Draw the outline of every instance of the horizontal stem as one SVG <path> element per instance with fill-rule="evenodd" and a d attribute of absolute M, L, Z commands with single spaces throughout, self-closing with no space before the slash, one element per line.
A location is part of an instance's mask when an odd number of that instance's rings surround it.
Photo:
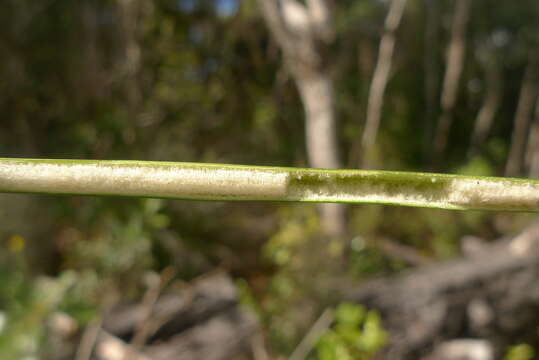
<path fill-rule="evenodd" d="M 539 181 L 519 179 L 422 173 L 361 170 L 338 170 L 189 163 L 130 161 L 63 160 L 27 159 L 0 159 L 0 192 L 94 195 L 109 195 L 227 201 L 288 201 L 386 204 L 451 209 L 478 209 L 524 211 L 539 211 Z"/>

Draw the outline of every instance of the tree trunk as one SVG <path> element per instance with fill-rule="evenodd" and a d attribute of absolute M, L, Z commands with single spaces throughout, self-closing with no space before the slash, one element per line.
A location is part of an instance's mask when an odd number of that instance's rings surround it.
<path fill-rule="evenodd" d="M 521 88 L 516 112 L 514 120 L 514 124 L 511 142 L 511 146 L 509 152 L 505 172 L 505 176 L 516 176 L 521 174 L 524 154 L 529 126 L 529 122 L 536 98 L 537 88 L 537 60 L 535 54 L 531 54 L 528 64 L 526 68 Z"/>
<path fill-rule="evenodd" d="M 378 58 L 370 88 L 367 109 L 366 123 L 361 142 L 360 168 L 371 168 L 374 164 L 374 148 L 380 124 L 383 109 L 384 97 L 391 70 L 396 38 L 395 33 L 401 21 L 405 6 L 407 0 L 392 0 L 385 20 L 384 31 L 380 44 Z"/>
<path fill-rule="evenodd" d="M 327 3 L 323 0 L 308 0 L 304 4 L 296 0 L 257 0 L 263 15 L 274 38 L 283 51 L 284 60 L 297 86 L 305 111 L 305 124 L 307 151 L 310 166 L 318 168 L 336 168 L 340 166 L 336 133 L 333 86 L 327 67 L 327 53 L 323 48 L 333 39 L 333 30 L 330 13 Z M 336 204 L 321 204 L 320 209 L 322 226 L 327 234 L 331 236 L 342 236 L 345 232 L 344 206 Z"/>
<path fill-rule="evenodd" d="M 122 46 L 120 60 L 117 71 L 122 75 L 122 81 L 128 116 L 129 121 L 135 122 L 137 118 L 141 96 L 138 78 L 141 65 L 141 49 L 138 40 L 139 19 L 141 3 L 137 0 L 118 0 L 118 8 L 120 16 L 120 43 Z M 134 125 L 124 129 L 123 138 L 126 143 L 133 143 L 135 139 Z"/>
<path fill-rule="evenodd" d="M 84 102 L 94 101 L 103 97 L 104 95 L 102 80 L 102 75 L 100 63 L 100 52 L 98 40 L 99 36 L 98 31 L 98 15 L 95 2 L 87 0 L 84 0 L 79 2 L 81 21 L 81 32 L 77 40 L 83 44 L 83 50 L 81 56 L 81 66 L 82 70 L 79 76 L 83 78 L 79 86 L 84 92 L 80 99 Z"/>
<path fill-rule="evenodd" d="M 338 168 L 340 164 L 338 159 L 336 139 L 336 125 L 334 113 L 333 94 L 333 87 L 329 75 L 321 71 L 311 76 L 295 76 L 298 89 L 305 109 L 306 119 L 305 129 L 306 133 L 306 137 L 307 153 L 310 165 L 316 168 Z"/>
<path fill-rule="evenodd" d="M 434 131 L 434 126 L 439 110 L 439 102 L 438 98 L 439 86 L 439 61 L 437 51 L 439 45 L 440 11 L 439 0 L 425 0 L 426 14 L 426 23 L 424 57 L 425 81 L 424 85 L 425 95 L 425 109 L 423 150 L 425 163 L 428 161 L 432 150 L 432 138 Z"/>
<path fill-rule="evenodd" d="M 486 140 L 489 134 L 501 101 L 502 85 L 502 75 L 500 66 L 497 62 L 495 53 L 492 51 L 486 51 L 486 57 L 479 62 L 484 62 L 485 70 L 485 85 L 486 91 L 484 100 L 477 117 L 471 139 L 470 147 L 468 153 L 469 157 L 476 155 Z"/>
<path fill-rule="evenodd" d="M 528 177 L 532 178 L 537 179 L 539 178 L 539 99 L 536 99 L 536 103 L 534 117 L 529 133 L 528 144 L 526 151 L 526 164 L 528 171 Z"/>
<path fill-rule="evenodd" d="M 447 146 L 449 134 L 453 119 L 453 111 L 456 104 L 460 80 L 464 64 L 466 45 L 466 31 L 470 10 L 471 0 L 456 0 L 456 5 L 454 14 L 450 41 L 447 54 L 447 66 L 444 78 L 441 100 L 442 113 L 439 119 L 434 141 L 434 151 L 433 166 L 439 168 Z"/>

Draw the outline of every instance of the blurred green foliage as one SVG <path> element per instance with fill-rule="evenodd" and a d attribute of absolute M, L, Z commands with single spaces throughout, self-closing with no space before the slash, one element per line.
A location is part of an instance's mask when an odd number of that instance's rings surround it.
<path fill-rule="evenodd" d="M 503 359 L 506 360 L 531 360 L 535 358 L 535 350 L 530 345 L 526 344 L 520 344 L 509 347 L 507 352 Z"/>
<path fill-rule="evenodd" d="M 349 303 L 341 303 L 337 308 L 335 314 L 335 325 L 322 336 L 318 342 L 316 359 L 323 360 L 335 360 L 339 359 L 350 360 L 352 359 L 365 360 L 371 359 L 373 355 L 385 345 L 387 341 L 387 336 L 382 327 L 380 317 L 376 312 L 365 310 L 361 305 Z"/>
<path fill-rule="evenodd" d="M 320 227 L 315 206 L 304 206 L 300 205 L 280 209 L 279 223 L 277 229 L 264 246 L 263 250 L 266 260 L 275 265 L 277 269 L 271 278 L 267 294 L 260 305 L 262 314 L 272 340 L 280 351 L 289 352 L 293 350 L 293 346 L 300 340 L 311 318 L 311 312 L 316 311 L 319 304 L 310 304 L 306 299 L 313 296 L 313 287 L 315 291 L 321 276 L 320 268 L 314 270 L 314 266 L 319 266 L 319 256 L 324 252 L 315 252 L 311 250 L 313 240 L 320 231 Z M 328 250 L 328 246 L 324 246 L 324 250 Z"/>

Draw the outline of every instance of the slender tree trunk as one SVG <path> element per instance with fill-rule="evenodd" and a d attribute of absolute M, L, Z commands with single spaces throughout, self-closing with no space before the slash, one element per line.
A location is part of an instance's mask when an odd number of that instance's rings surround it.
<path fill-rule="evenodd" d="M 439 63 L 437 50 L 439 45 L 439 35 L 440 19 L 439 0 L 425 0 L 426 12 L 426 21 L 424 59 L 425 79 L 424 88 L 425 86 L 425 111 L 424 128 L 425 128 L 423 145 L 425 157 L 425 162 L 427 162 L 432 149 L 432 138 L 434 131 L 434 126 L 439 110 L 439 102 L 438 98 L 439 88 Z"/>
<path fill-rule="evenodd" d="M 121 28 L 120 35 L 120 40 L 122 47 L 121 60 L 118 66 L 120 72 L 123 76 L 123 81 L 128 117 L 132 121 L 136 120 L 141 97 L 138 79 L 141 63 L 141 49 L 138 40 L 139 16 L 141 3 L 137 0 L 118 0 L 118 6 L 120 17 L 120 24 Z M 123 138 L 128 143 L 132 143 L 135 139 L 135 133 L 132 125 L 124 130 Z"/>
<path fill-rule="evenodd" d="M 329 75 L 321 72 L 312 77 L 297 79 L 297 85 L 305 108 L 306 118 L 306 133 L 307 153 L 311 166 L 317 168 L 336 168 L 340 167 L 337 150 L 335 121 L 334 118 L 333 87 Z M 320 205 L 321 219 L 322 226 L 328 234 L 338 236 L 343 234 L 346 226 L 345 219 L 345 210 L 344 206 L 337 204 L 325 204 Z"/>
<path fill-rule="evenodd" d="M 83 89 L 82 101 L 94 100 L 100 98 L 104 95 L 102 83 L 102 75 L 100 67 L 100 56 L 98 40 L 98 16 L 96 6 L 93 1 L 83 0 L 79 4 L 80 8 L 81 24 L 81 33 L 78 41 L 81 41 L 83 45 L 83 51 L 81 55 L 82 69 L 81 75 L 82 79 L 81 84 L 78 84 L 80 89 Z"/>
<path fill-rule="evenodd" d="M 333 37 L 333 30 L 330 13 L 327 3 L 323 0 L 308 0 L 304 4 L 296 0 L 258 0 L 263 15 L 274 38 L 283 51 L 284 60 L 297 86 L 305 111 L 305 124 L 307 152 L 310 165 L 317 168 L 340 168 L 336 131 L 336 121 L 334 107 L 333 85 L 327 66 L 327 54 L 324 50 L 324 45 L 331 41 Z M 336 204 L 325 204 L 320 206 L 321 219 L 322 225 L 327 234 L 331 236 L 342 236 L 345 232 L 344 206 Z"/>
<path fill-rule="evenodd" d="M 366 123 L 361 142 L 360 167 L 365 168 L 371 168 L 374 164 L 374 147 L 380 125 L 385 92 L 391 70 L 396 38 L 395 33 L 401 21 L 405 6 L 407 0 L 392 0 L 385 20 L 384 31 L 380 44 L 378 58 L 370 88 L 367 109 Z"/>
<path fill-rule="evenodd" d="M 458 94 L 459 84 L 464 64 L 466 45 L 466 31 L 469 18 L 471 0 L 456 0 L 455 11 L 452 24 L 451 37 L 447 53 L 447 65 L 443 85 L 441 99 L 442 114 L 439 119 L 435 136 L 433 165 L 439 168 L 447 146 L 450 129 L 453 121 L 453 112 Z"/>
<path fill-rule="evenodd" d="M 528 144 L 526 152 L 526 163 L 528 170 L 528 177 L 537 179 L 539 176 L 539 99 L 536 99 L 536 103 L 534 117 L 530 130 L 528 141 Z"/>
<path fill-rule="evenodd" d="M 339 168 L 339 163 L 337 151 L 335 122 L 334 118 L 333 87 L 329 75 L 322 72 L 306 77 L 297 77 L 296 81 L 302 101 L 304 105 L 306 116 L 306 135 L 307 153 L 309 161 L 312 167 L 319 168 Z"/>
<path fill-rule="evenodd" d="M 520 91 L 519 99 L 515 116 L 511 144 L 508 156 L 505 172 L 505 176 L 516 176 L 520 174 L 522 170 L 522 166 L 528 131 L 530 118 L 533 110 L 537 91 L 537 63 L 536 54 L 531 54 L 525 72 Z"/>
<path fill-rule="evenodd" d="M 502 83 L 502 75 L 500 67 L 496 59 L 496 54 L 492 51 L 488 51 L 486 57 L 483 61 L 485 68 L 485 83 L 486 91 L 484 100 L 477 117 L 471 139 L 470 147 L 468 153 L 469 157 L 476 155 L 486 140 L 489 134 L 501 101 Z"/>

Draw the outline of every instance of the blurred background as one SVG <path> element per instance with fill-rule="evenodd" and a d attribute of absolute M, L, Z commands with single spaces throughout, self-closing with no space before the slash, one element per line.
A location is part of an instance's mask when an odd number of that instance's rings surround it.
<path fill-rule="evenodd" d="M 3 0 L 0 4 L 0 150 L 2 157 L 151 160 L 332 168 L 362 168 L 539 178 L 539 2 L 530 0 L 492 2 L 484 0 L 84 0 Z M 539 233 L 533 214 L 449 211 L 368 205 L 355 206 L 265 203 L 232 203 L 113 198 L 1 194 L 0 205 L 0 357 L 7 359 L 321 359 L 535 359 L 539 348 Z"/>

